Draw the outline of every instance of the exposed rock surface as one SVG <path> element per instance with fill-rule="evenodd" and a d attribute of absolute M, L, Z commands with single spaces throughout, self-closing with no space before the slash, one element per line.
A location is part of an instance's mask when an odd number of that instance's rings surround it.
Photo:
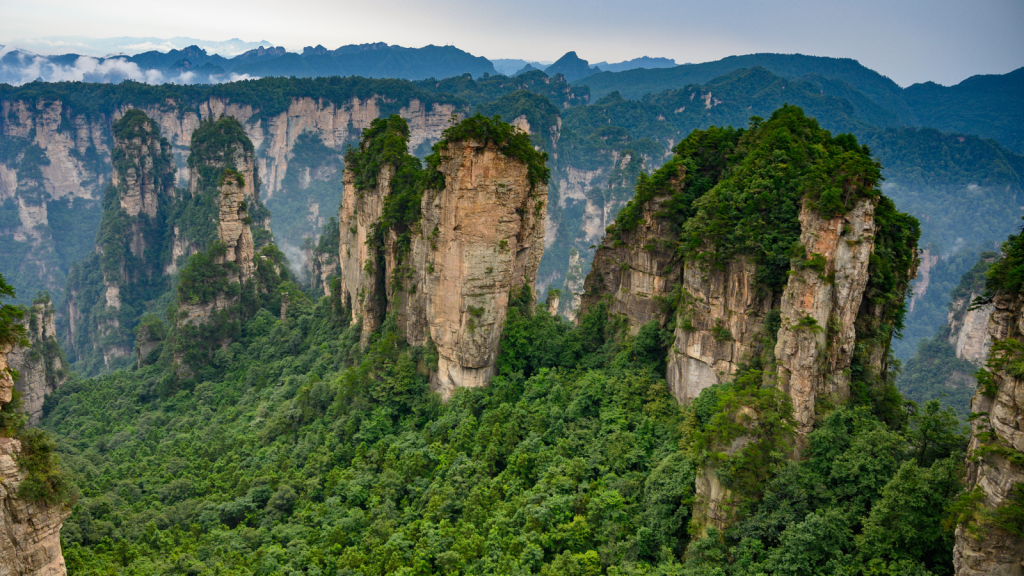
<path fill-rule="evenodd" d="M 14 380 L 10 371 L 11 367 L 8 361 L 8 356 L 14 346 L 6 345 L 0 345 L 0 403 L 6 403 L 11 401 L 14 388 Z"/>
<path fill-rule="evenodd" d="M 27 473 L 19 469 L 16 459 L 21 450 L 21 442 L 11 438 L 0 438 L 0 576 L 64 576 L 66 570 L 60 543 L 60 531 L 63 522 L 72 512 L 62 505 L 53 506 L 22 500 L 16 497 L 19 485 L 27 477 Z"/>
<path fill-rule="evenodd" d="M 762 324 L 773 303 L 771 295 L 760 295 L 754 283 L 757 267 L 748 258 L 741 256 L 727 264 L 723 270 L 705 269 L 696 263 L 688 262 L 683 273 L 680 312 L 669 357 L 666 379 L 672 393 L 680 403 L 687 404 L 699 395 L 704 388 L 729 380 L 741 361 L 748 359 L 760 343 Z"/>
<path fill-rule="evenodd" d="M 667 311 L 663 302 L 657 299 L 667 297 L 680 276 L 681 266 L 676 257 L 675 245 L 672 241 L 675 233 L 664 220 L 655 216 L 668 196 L 658 196 L 642 206 L 642 222 L 633 230 L 622 232 L 620 240 L 607 235 L 595 255 L 590 274 L 586 278 L 579 314 L 584 314 L 603 301 L 607 301 L 609 314 L 623 314 L 628 320 L 631 332 L 635 333 L 643 325 L 653 320 L 663 323 L 667 318 Z"/>
<path fill-rule="evenodd" d="M 364 337 L 381 324 L 384 313 L 394 312 L 401 331 L 413 346 L 433 342 L 439 355 L 437 369 L 431 373 L 432 388 L 447 400 L 456 388 L 484 386 L 492 376 L 511 291 L 527 284 L 532 290 L 543 249 L 546 185 L 530 186 L 526 163 L 504 155 L 495 145 L 464 141 L 450 143 L 442 153 L 441 171 L 445 176 L 445 189 L 424 191 L 421 205 L 422 219 L 412 228 L 408 253 L 400 252 L 398 238 L 392 229 L 381 248 L 366 245 L 372 227 L 380 218 L 384 197 L 389 193 L 392 168 L 383 166 L 374 190 L 356 190 L 352 173 L 345 171 L 345 194 L 339 215 L 342 297 L 350 302 L 354 317 L 362 317 Z"/>
<path fill-rule="evenodd" d="M 18 178 L 20 155 L 9 164 L 0 161 L 0 202 L 11 197 L 18 202 L 21 226 L 0 233 L 33 245 L 29 257 L 32 274 L 38 275 L 41 286 L 59 296 L 64 288 L 63 275 L 52 267 L 46 253 L 52 252 L 46 201 L 65 198 L 94 203 L 100 202 L 113 164 L 112 148 L 119 145 L 110 126 L 136 107 L 154 121 L 167 141 L 158 151 L 175 159 L 179 184 L 184 187 L 191 177 L 186 161 L 193 132 L 198 129 L 201 121 L 227 115 L 239 120 L 258 150 L 256 165 L 264 177 L 263 194 L 268 199 L 281 190 L 297 137 L 306 131 L 318 135 L 326 146 L 339 152 L 382 113 L 383 98 L 374 95 L 352 99 L 341 105 L 306 97 L 292 99 L 284 111 L 265 116 L 259 108 L 215 96 L 185 106 L 173 99 L 140 105 L 122 104 L 103 110 L 84 112 L 59 100 L 0 100 L 0 127 L 3 137 L 32 138 L 31 143 L 41 149 L 43 156 L 39 178 Z M 397 112 L 409 121 L 411 149 L 438 140 L 453 115 L 463 116 L 452 103 L 425 104 L 414 98 Z M 128 179 L 133 194 L 121 202 L 129 214 L 153 213 L 146 172 L 138 169 Z M 175 247 L 177 256 L 195 251 L 179 242 Z M 170 262 L 167 272 L 176 272 L 176 262 Z M 133 240 L 133 251 L 142 247 Z"/>
<path fill-rule="evenodd" d="M 816 211 L 804 207 L 800 214 L 801 230 L 800 240 L 811 259 L 822 255 L 825 263 L 823 269 L 806 266 L 792 272 L 781 299 L 781 325 L 775 350 L 780 386 L 792 398 L 795 417 L 802 433 L 809 432 L 814 423 L 817 401 L 827 397 L 834 405 L 844 402 L 849 396 L 849 369 L 856 343 L 855 322 L 863 300 L 868 280 L 868 267 L 874 244 L 875 225 L 874 220 L 875 199 L 861 199 L 847 214 L 828 220 L 821 219 Z"/>
<path fill-rule="evenodd" d="M 29 425 L 37 424 L 42 419 L 42 409 L 45 398 L 68 380 L 68 367 L 60 352 L 55 326 L 55 311 L 51 302 L 47 300 L 35 304 L 28 310 L 26 320 L 27 334 L 30 344 L 27 348 L 17 347 L 7 355 L 11 368 L 19 372 L 19 378 L 14 386 L 21 394 L 23 410 L 29 417 Z"/>
<path fill-rule="evenodd" d="M 238 268 L 237 281 L 245 281 L 251 278 L 255 270 L 254 255 L 254 243 L 247 210 L 246 193 L 248 183 L 241 174 L 226 174 L 220 187 L 219 204 L 219 215 L 217 227 L 218 237 L 227 250 L 223 262 L 233 262 Z M 256 193 L 252 192 L 248 197 L 251 201 Z"/>
<path fill-rule="evenodd" d="M 980 488 L 984 495 L 981 505 L 989 511 L 1010 503 L 1012 493 L 1016 487 L 1024 486 L 1024 467 L 1018 463 L 1024 452 L 1024 381 L 1004 371 L 994 370 L 992 374 L 996 389 L 993 395 L 985 395 L 980 389 L 971 402 L 971 412 L 987 415 L 973 420 L 967 467 L 967 490 Z M 972 530 L 962 524 L 957 527 L 953 558 L 957 576 L 978 576 L 983 575 L 1018 576 L 1024 573 L 1024 538 L 983 522 Z M 1018 295 L 998 294 L 992 303 L 993 311 L 987 326 L 988 337 L 994 341 L 1012 338 L 1018 340 L 1024 339 L 1024 297 Z M 975 452 L 984 447 L 995 448 L 1000 450 L 983 454 Z"/>

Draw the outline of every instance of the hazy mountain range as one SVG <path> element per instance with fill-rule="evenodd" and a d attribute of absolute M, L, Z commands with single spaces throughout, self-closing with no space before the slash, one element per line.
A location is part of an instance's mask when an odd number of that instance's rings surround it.
<path fill-rule="evenodd" d="M 638 68 L 660 68 L 676 66 L 672 59 L 644 57 L 617 63 L 603 62 L 591 65 L 570 52 L 557 62 L 514 59 L 488 59 L 476 56 L 452 46 L 429 46 L 413 48 L 377 43 L 343 46 L 332 50 L 319 45 L 305 47 L 300 54 L 265 41 L 247 42 L 237 39 L 215 42 L 179 37 L 169 39 L 126 37 L 95 40 L 82 37 L 50 37 L 38 39 L 19 40 L 0 47 L 0 82 L 17 85 L 38 80 L 50 82 L 61 81 L 118 82 L 127 79 L 153 84 L 170 83 L 182 84 L 215 83 L 265 76 L 306 77 L 359 75 L 363 77 L 417 79 L 453 77 L 468 73 L 476 77 L 498 74 L 512 76 L 519 72 L 537 69 L 553 74 L 563 71 L 570 82 L 601 71 L 620 71 Z"/>

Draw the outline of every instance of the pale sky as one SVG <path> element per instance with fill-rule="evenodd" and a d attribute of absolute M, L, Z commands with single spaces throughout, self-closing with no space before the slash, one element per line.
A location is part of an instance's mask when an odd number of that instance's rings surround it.
<path fill-rule="evenodd" d="M 552 61 L 571 49 L 590 62 L 626 60 L 645 55 L 673 58 L 680 63 L 713 61 L 729 55 L 772 52 L 854 58 L 903 85 L 930 80 L 949 86 L 975 74 L 1006 73 L 1024 65 L 1024 0 L 851 0 L 828 2 L 821 0 L 594 0 L 588 1 L 519 0 L 500 2 L 481 0 L 439 0 L 414 2 L 405 0 L 248 0 L 244 1 L 179 0 L 158 2 L 134 0 L 0 0 L 0 45 L 19 38 L 76 35 L 99 38 L 121 36 L 192 37 L 218 41 L 236 37 L 246 41 L 266 40 L 293 50 L 318 43 L 332 49 L 344 44 L 382 41 L 409 47 L 452 44 L 477 56 Z"/>

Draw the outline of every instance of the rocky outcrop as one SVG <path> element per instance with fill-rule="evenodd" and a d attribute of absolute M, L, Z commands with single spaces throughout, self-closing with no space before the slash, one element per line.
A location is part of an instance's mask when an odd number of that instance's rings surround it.
<path fill-rule="evenodd" d="M 23 411 L 28 415 L 30 425 L 38 424 L 42 417 L 42 409 L 45 398 L 68 380 L 69 376 L 68 367 L 59 346 L 55 326 L 55 310 L 48 298 L 35 303 L 28 309 L 25 321 L 30 347 L 15 347 L 8 355 L 9 366 L 19 372 L 19 378 L 15 383 L 15 387 L 21 395 Z"/>
<path fill-rule="evenodd" d="M 985 514 L 1009 505 L 1020 506 L 1024 500 L 1024 467 L 1020 463 L 1024 457 L 1024 381 L 1003 369 L 992 367 L 990 389 L 979 389 L 971 402 L 971 412 L 982 415 L 973 419 L 971 439 L 968 448 L 966 488 L 980 497 L 978 513 L 968 523 L 957 525 L 953 559 L 957 576 L 1004 575 L 1024 575 L 1024 538 L 990 521 Z M 991 305 L 993 310 L 987 326 L 988 337 L 993 341 L 1024 340 L 1024 296 L 1001 293 L 996 295 Z"/>
<path fill-rule="evenodd" d="M 809 258 L 791 273 L 781 300 L 781 322 L 775 350 L 780 388 L 789 394 L 793 402 L 794 415 L 802 433 L 809 432 L 814 424 L 817 402 L 827 398 L 835 406 L 849 398 L 850 367 L 856 344 L 855 322 L 864 300 L 868 279 L 868 266 L 873 249 L 875 232 L 874 211 L 877 200 L 867 198 L 861 200 L 845 215 L 826 220 L 805 205 L 800 214 L 801 230 L 800 240 Z"/>
<path fill-rule="evenodd" d="M 982 498 L 979 503 L 984 510 L 993 510 L 1024 498 L 1024 467 L 1020 463 L 1024 449 L 1024 381 L 1006 371 L 992 367 L 990 389 L 979 389 L 971 403 L 971 412 L 983 415 L 972 421 L 971 442 L 968 447 L 967 476 L 968 489 L 980 490 Z M 1024 538 L 975 517 L 971 523 L 957 526 L 953 560 L 957 576 L 972 576 L 984 574 L 1024 575 Z M 987 326 L 988 337 L 993 341 L 1024 338 L 1024 297 L 1017 294 L 998 293 L 992 301 L 992 313 Z"/>
<path fill-rule="evenodd" d="M 8 438 L 0 438 L 0 574 L 15 576 L 62 576 L 67 573 L 61 550 L 60 533 L 63 521 L 71 514 L 71 510 L 62 505 L 48 505 L 38 502 L 30 502 L 17 498 L 18 487 L 28 474 L 20 469 L 16 460 L 22 449 L 19 440 Z"/>
<path fill-rule="evenodd" d="M 9 403 L 12 399 L 14 388 L 14 380 L 8 358 L 9 353 L 13 350 L 14 345 L 0 344 L 0 404 Z"/>
<path fill-rule="evenodd" d="M 439 356 L 437 372 L 432 373 L 432 387 L 446 399 L 459 387 L 484 386 L 493 374 L 511 292 L 523 286 L 533 289 L 544 246 L 544 221 L 547 190 L 543 183 L 530 184 L 526 162 L 506 156 L 493 145 L 482 146 L 472 141 L 450 143 L 444 152 L 441 168 L 446 184 L 444 189 L 425 193 L 419 243 L 423 259 L 425 305 L 421 310 Z"/>
<path fill-rule="evenodd" d="M 111 185 L 104 190 L 105 207 L 96 239 L 96 250 L 71 273 L 67 288 L 64 326 L 68 349 L 76 360 L 93 355 L 103 356 L 103 367 L 110 368 L 120 359 L 130 355 L 133 347 L 131 341 L 132 311 L 139 308 L 134 295 L 152 290 L 161 284 L 164 271 L 162 260 L 166 247 L 165 231 L 168 207 L 175 199 L 175 166 L 168 141 L 162 137 L 156 123 L 139 110 L 131 110 L 111 126 L 113 138 Z M 91 285 L 96 271 L 102 277 L 103 289 Z M 128 314 L 121 314 L 124 303 L 128 305 Z"/>
<path fill-rule="evenodd" d="M 64 229 L 51 234 L 47 201 L 73 199 L 76 212 L 90 206 L 96 213 L 114 164 L 113 151 L 120 144 L 111 127 L 132 110 L 141 110 L 154 121 L 167 141 L 161 152 L 167 153 L 177 165 L 178 185 L 185 187 L 192 172 L 186 162 L 193 133 L 203 121 L 226 115 L 239 120 L 259 151 L 255 162 L 265 179 L 263 193 L 267 199 L 282 190 L 297 138 L 304 133 L 317 134 L 326 146 L 339 152 L 376 118 L 397 104 L 383 95 L 363 95 L 353 86 L 351 99 L 337 103 L 324 99 L 296 97 L 283 110 L 267 113 L 259 106 L 238 103 L 228 98 L 210 95 L 189 103 L 172 97 L 159 102 L 120 103 L 107 108 L 83 110 L 60 99 L 0 100 L 0 136 L 24 149 L 0 162 L 0 202 L 11 198 L 18 206 L 20 226 L 0 230 L 0 234 L 27 245 L 28 254 L 20 268 L 22 277 L 35 279 L 21 290 L 47 289 L 60 301 L 68 271 L 63 269 L 52 241 L 66 237 Z M 412 147 L 437 142 L 453 115 L 463 115 L 454 104 L 441 102 L 426 103 L 412 97 L 396 111 L 410 122 Z M 152 213 L 142 194 L 147 173 L 137 170 L 131 188 L 138 193 L 123 204 L 131 215 L 137 206 L 141 213 Z M 194 253 L 195 249 L 176 236 L 176 255 Z M 166 265 L 169 273 L 177 272 L 177 260 Z M 132 249 L 139 250 L 138 235 L 133 235 Z M 21 170 L 23 164 L 32 165 L 30 170 Z"/>
<path fill-rule="evenodd" d="M 246 199 L 253 200 L 256 195 L 253 190 L 248 197 L 246 193 L 249 187 L 242 172 L 225 171 L 222 177 L 219 198 L 219 216 L 217 226 L 218 239 L 226 249 L 221 264 L 231 262 L 238 268 L 236 273 L 233 269 L 231 276 L 234 281 L 244 282 L 251 278 L 255 270 L 253 237 L 250 227 L 251 219 L 248 214 Z"/>
<path fill-rule="evenodd" d="M 607 301 L 609 315 L 623 314 L 628 321 L 631 332 L 635 333 L 643 325 L 653 320 L 663 324 L 669 314 L 664 301 L 678 281 L 681 271 L 673 240 L 676 234 L 667 221 L 656 216 L 670 195 L 666 194 L 651 199 L 642 206 L 640 224 L 634 229 L 607 236 L 595 254 L 590 274 L 586 278 L 579 314 L 584 314 L 602 302 Z M 680 188 L 683 174 L 679 174 L 675 185 Z"/>
<path fill-rule="evenodd" d="M 992 252 L 982 254 L 977 264 L 962 277 L 958 286 L 952 291 L 945 336 L 952 347 L 957 357 L 979 364 L 983 363 L 988 356 L 992 343 L 988 327 L 990 319 L 995 310 L 994 304 L 990 301 L 974 307 L 974 300 L 985 293 L 985 272 L 998 256 Z"/>
<path fill-rule="evenodd" d="M 367 243 L 373 228 L 380 219 L 383 211 L 384 198 L 390 194 L 390 184 L 393 167 L 384 165 L 377 176 L 377 184 L 375 190 L 358 190 L 355 185 L 355 177 L 350 169 L 346 169 L 344 175 L 344 190 L 338 218 L 340 234 L 339 251 L 339 268 L 341 273 L 340 296 L 350 307 L 353 320 L 362 318 L 362 331 L 361 342 L 365 345 L 370 334 L 377 329 L 386 309 L 382 300 L 385 294 L 383 284 L 385 279 L 378 276 L 385 271 L 378 270 L 378 248 Z"/>
<path fill-rule="evenodd" d="M 762 344 L 762 325 L 773 304 L 773 296 L 760 294 L 755 282 L 757 267 L 748 257 L 740 256 L 726 265 L 723 269 L 706 268 L 694 262 L 688 262 L 683 273 L 679 306 L 673 343 L 670 349 L 666 377 L 670 390 L 680 403 L 687 404 L 699 395 L 705 388 L 728 380 L 737 369 L 740 362 L 751 358 Z"/>
<path fill-rule="evenodd" d="M 355 176 L 347 168 L 345 176 L 345 193 L 339 215 L 341 296 L 350 303 L 354 318 L 362 318 L 364 339 L 379 326 L 385 314 L 394 313 L 401 332 L 412 346 L 433 343 L 438 353 L 437 369 L 431 372 L 432 388 L 447 400 L 457 388 L 484 386 L 492 376 L 511 292 L 527 285 L 532 291 L 543 249 L 546 186 L 540 182 L 531 185 L 526 162 L 507 156 L 495 145 L 468 141 L 449 142 L 442 152 L 440 168 L 445 180 L 444 189 L 428 189 L 422 193 L 420 219 L 407 230 L 408 244 L 404 245 L 395 229 L 389 229 L 382 244 L 367 243 L 380 219 L 386 196 L 391 193 L 393 167 L 381 166 L 374 189 L 360 190 L 355 187 Z"/>

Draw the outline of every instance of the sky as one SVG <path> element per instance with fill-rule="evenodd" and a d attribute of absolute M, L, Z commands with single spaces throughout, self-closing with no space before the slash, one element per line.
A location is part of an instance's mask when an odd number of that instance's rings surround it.
<path fill-rule="evenodd" d="M 551 61 L 572 49 L 589 62 L 616 62 L 643 56 L 674 58 L 679 63 L 713 61 L 730 55 L 770 52 L 853 58 L 904 86 L 930 80 L 949 86 L 975 74 L 1002 74 L 1024 66 L 1024 0 L 717 0 L 522 0 L 495 2 L 484 0 L 289 0 L 253 0 L 239 1 L 179 0 L 158 3 L 150 0 L 0 0 L 0 44 L 17 44 L 17 40 L 55 36 L 115 37 L 120 36 L 167 38 L 182 36 L 220 41 L 236 38 L 249 42 L 265 40 L 297 52 L 304 46 L 321 44 L 332 49 L 341 45 L 383 41 L 404 46 L 453 45 L 481 57 Z"/>

